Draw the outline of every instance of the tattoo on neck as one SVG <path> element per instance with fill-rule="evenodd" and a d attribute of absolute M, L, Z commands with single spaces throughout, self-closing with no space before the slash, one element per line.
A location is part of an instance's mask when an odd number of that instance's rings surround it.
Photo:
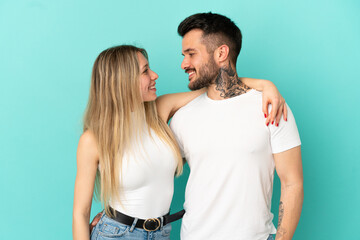
<path fill-rule="evenodd" d="M 284 202 L 280 201 L 279 206 L 279 217 L 277 229 L 277 233 L 276 235 L 280 237 L 284 236 L 286 232 L 286 231 L 281 225 L 284 213 L 284 208 L 283 203 Z"/>
<path fill-rule="evenodd" d="M 229 63 L 228 67 L 224 67 L 220 68 L 220 72 L 215 80 L 216 88 L 216 90 L 221 91 L 220 96 L 224 98 L 229 98 L 237 96 L 246 93 L 250 88 L 242 82 L 233 69 Z"/>

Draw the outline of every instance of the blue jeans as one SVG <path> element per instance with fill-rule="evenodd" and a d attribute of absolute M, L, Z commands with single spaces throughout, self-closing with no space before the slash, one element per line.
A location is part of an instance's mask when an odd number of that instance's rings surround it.
<path fill-rule="evenodd" d="M 273 234 L 270 234 L 267 240 L 274 240 L 275 239 Z"/>
<path fill-rule="evenodd" d="M 90 239 L 93 240 L 114 240 L 118 239 L 131 240 L 145 240 L 143 239 L 152 240 L 154 239 L 159 240 L 170 240 L 171 225 L 169 224 L 161 227 L 157 230 L 152 232 L 148 232 L 143 229 L 135 227 L 137 220 L 136 218 L 131 226 L 120 223 L 110 218 L 104 213 L 99 221 L 92 231 Z"/>

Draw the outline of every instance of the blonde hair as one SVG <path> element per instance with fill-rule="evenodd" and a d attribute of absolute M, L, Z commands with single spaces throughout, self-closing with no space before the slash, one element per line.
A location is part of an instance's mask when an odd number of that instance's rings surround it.
<path fill-rule="evenodd" d="M 119 180 L 124 152 L 131 150 L 131 141 L 135 140 L 141 142 L 141 131 L 146 125 L 150 134 L 150 128 L 154 131 L 156 135 L 172 149 L 177 160 L 177 164 L 176 175 L 181 174 L 183 166 L 182 159 L 175 139 L 167 124 L 158 116 L 155 101 L 143 102 L 140 90 L 140 70 L 137 53 L 140 52 L 147 58 L 146 50 L 128 45 L 121 45 L 104 50 L 95 61 L 92 72 L 90 92 L 88 103 L 84 118 L 84 131 L 90 130 L 96 138 L 99 155 L 99 161 L 100 167 L 96 173 L 95 195 L 103 204 L 106 214 L 114 216 L 109 207 L 109 199 L 117 199 L 120 203 L 119 192 L 121 184 Z"/>

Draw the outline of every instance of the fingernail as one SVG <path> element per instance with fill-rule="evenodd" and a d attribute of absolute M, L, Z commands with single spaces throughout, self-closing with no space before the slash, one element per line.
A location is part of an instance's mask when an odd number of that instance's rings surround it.
<path fill-rule="evenodd" d="M 265 118 L 267 117 L 267 114 L 264 114 Z"/>
<path fill-rule="evenodd" d="M 279 123 L 276 123 L 277 128 L 279 125 Z"/>
<path fill-rule="evenodd" d="M 269 121 L 266 125 L 268 126 L 269 125 Z"/>
<path fill-rule="evenodd" d="M 285 121 L 287 121 L 287 118 L 285 118 Z"/>
<path fill-rule="evenodd" d="M 274 122 L 273 120 L 271 124 L 274 124 Z"/>

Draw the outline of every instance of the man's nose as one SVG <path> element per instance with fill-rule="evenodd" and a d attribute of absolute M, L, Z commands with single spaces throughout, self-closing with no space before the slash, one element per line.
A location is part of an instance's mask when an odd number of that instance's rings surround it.
<path fill-rule="evenodd" d="M 185 69 L 189 68 L 190 65 L 188 60 L 185 56 L 181 64 L 181 68 L 185 70 Z"/>

